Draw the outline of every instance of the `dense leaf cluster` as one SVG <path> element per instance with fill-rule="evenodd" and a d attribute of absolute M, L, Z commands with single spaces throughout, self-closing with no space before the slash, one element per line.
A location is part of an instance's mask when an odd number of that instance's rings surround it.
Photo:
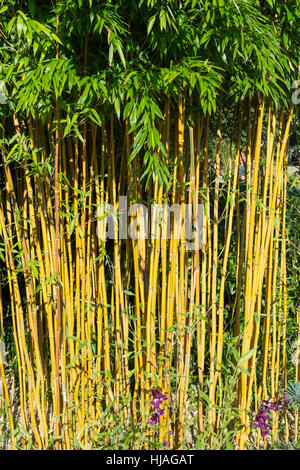
<path fill-rule="evenodd" d="M 30 0 L 26 2 L 8 0 L 0 9 L 1 17 L 0 78 L 6 85 L 7 105 L 0 108 L 2 118 L 14 112 L 24 118 L 37 115 L 44 120 L 55 113 L 55 102 L 58 101 L 61 111 L 60 116 L 65 135 L 72 133 L 81 138 L 80 123 L 84 115 L 99 125 L 112 108 L 120 120 L 129 119 L 130 130 L 138 132 L 132 151 L 132 158 L 143 148 L 145 155 L 144 161 L 146 172 L 157 171 L 164 179 L 168 176 L 164 163 L 165 151 L 159 135 L 157 122 L 162 116 L 163 98 L 170 97 L 175 103 L 179 94 L 193 95 L 195 104 L 205 113 L 215 112 L 220 92 L 225 90 L 227 96 L 234 101 L 260 93 L 271 98 L 277 104 L 290 102 L 293 81 L 298 78 L 299 48 L 299 0 L 286 1 L 260 0 L 213 0 L 209 1 L 195 0 L 118 0 L 40 1 Z M 154 157 L 158 153 L 162 154 L 160 158 Z"/>

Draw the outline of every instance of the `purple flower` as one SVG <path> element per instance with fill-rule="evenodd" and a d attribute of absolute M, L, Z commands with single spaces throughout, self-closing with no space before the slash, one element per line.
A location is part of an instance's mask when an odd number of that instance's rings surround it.
<path fill-rule="evenodd" d="M 269 427 L 267 424 L 268 420 L 269 422 L 270 417 L 267 412 L 268 411 L 272 408 L 272 404 L 268 401 L 264 401 L 261 406 L 261 408 L 258 415 L 257 415 L 253 425 L 261 430 L 263 438 L 269 434 Z"/>
<path fill-rule="evenodd" d="M 262 437 L 265 437 L 269 435 L 270 427 L 266 425 L 262 425 L 264 426 L 261 426 Z"/>
<path fill-rule="evenodd" d="M 164 410 L 161 409 L 159 405 L 161 405 L 167 398 L 166 396 L 162 394 L 159 390 L 155 389 L 151 389 L 152 395 L 153 397 L 152 404 L 155 410 L 155 411 L 151 416 L 149 420 L 149 422 L 151 426 L 155 426 L 158 422 L 159 421 L 159 417 L 164 415 Z"/>
<path fill-rule="evenodd" d="M 170 443 L 164 440 L 163 443 L 164 446 L 170 448 Z"/>
<path fill-rule="evenodd" d="M 284 406 L 287 406 L 289 402 L 284 392 L 282 392 L 284 397 L 284 404 L 279 400 L 272 401 L 270 400 L 263 400 L 260 410 L 254 421 L 253 425 L 261 430 L 262 436 L 265 437 L 269 434 L 270 430 L 268 423 L 270 416 L 267 412 L 274 411 L 278 411 L 284 408 Z"/>
<path fill-rule="evenodd" d="M 162 410 L 162 409 L 158 407 L 159 408 L 156 408 L 157 413 L 159 416 L 163 416 L 164 414 L 164 410 Z"/>
<path fill-rule="evenodd" d="M 153 413 L 150 418 L 149 421 L 149 422 L 151 426 L 155 426 L 158 422 L 159 418 L 159 414 L 157 413 Z"/>
<path fill-rule="evenodd" d="M 167 397 L 160 392 L 160 391 L 156 389 L 153 389 L 151 390 L 153 398 L 152 404 L 156 410 L 157 409 L 158 409 L 161 404 L 163 403 L 163 401 L 167 400 Z"/>

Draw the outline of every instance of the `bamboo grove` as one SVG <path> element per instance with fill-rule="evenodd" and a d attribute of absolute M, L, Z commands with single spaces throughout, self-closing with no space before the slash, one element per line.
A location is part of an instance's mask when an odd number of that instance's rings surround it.
<path fill-rule="evenodd" d="M 235 375 L 233 414 L 227 424 L 234 431 L 233 448 L 247 449 L 253 418 L 262 400 L 274 399 L 291 379 L 299 383 L 299 365 L 289 368 L 287 323 L 292 322 L 295 341 L 299 340 L 299 318 L 288 302 L 286 203 L 289 137 L 297 110 L 291 99 L 293 82 L 298 79 L 299 23 L 299 2 L 242 0 L 238 1 L 109 1 L 93 0 L 45 2 L 3 1 L 0 10 L 0 79 L 5 82 L 5 100 L 0 106 L 1 168 L 0 211 L 1 259 L 0 320 L 1 360 L 1 430 L 11 448 L 60 449 L 119 448 L 140 449 L 163 448 L 163 441 L 176 450 L 184 447 L 191 402 L 195 436 L 206 435 L 211 446 L 226 445 L 222 440 L 225 392 L 228 376 Z M 120 196 L 127 196 L 129 205 L 176 204 L 182 209 L 184 231 L 184 204 L 190 204 L 195 218 L 197 204 L 203 204 L 202 248 L 189 250 L 184 236 L 177 237 L 175 224 L 171 222 L 169 239 L 166 226 L 151 219 L 148 237 L 120 237 Z M 150 427 L 151 389 L 156 389 L 168 397 L 158 427 Z M 115 239 L 105 239 L 104 232 L 108 214 L 98 209 L 109 203 L 117 216 L 113 220 Z M 285 438 L 298 440 L 298 411 L 294 411 L 291 428 L 285 412 Z M 257 431 L 254 444 L 261 448 L 268 444 Z M 272 437 L 279 433 L 279 423 L 274 419 Z M 130 214 L 128 223 L 134 223 L 136 215 Z"/>

